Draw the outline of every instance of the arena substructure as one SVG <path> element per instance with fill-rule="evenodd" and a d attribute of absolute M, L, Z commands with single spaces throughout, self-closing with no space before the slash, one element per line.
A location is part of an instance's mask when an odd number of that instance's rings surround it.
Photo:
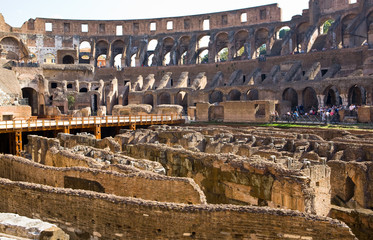
<path fill-rule="evenodd" d="M 1 172 L 1 195 L 8 198 L 0 204 L 0 211 L 11 212 L 30 217 L 38 217 L 53 223 L 70 235 L 71 239 L 88 239 L 92 237 L 108 239 L 132 239 L 138 236 L 145 239 L 300 239 L 356 239 L 369 239 L 372 233 L 372 194 L 371 183 L 372 134 L 368 132 L 339 130 L 295 129 L 288 130 L 259 127 L 188 127 L 154 126 L 148 129 L 124 130 L 118 135 L 100 140 L 89 134 L 74 135 L 59 133 L 58 138 L 47 138 L 29 134 L 23 157 L 0 155 Z M 69 208 L 60 208 L 62 204 Z M 341 219 L 346 223 L 331 218 Z"/>
<path fill-rule="evenodd" d="M 215 13 L 154 19 L 124 20 L 76 20 L 43 18 L 29 19 L 20 28 L 9 26 L 0 13 L 0 153 L 0 239 L 241 239 L 371 239 L 373 235 L 373 191 L 372 187 L 373 133 L 368 130 L 339 130 L 335 129 L 254 127 L 258 123 L 267 123 L 274 120 L 295 121 L 301 119 L 317 119 L 320 123 L 373 123 L 373 0 L 310 0 L 308 9 L 286 21 L 281 21 L 281 9 L 275 4 Z M 189 125 L 180 125 L 180 119 L 197 122 Z M 171 125 L 177 122 L 178 126 L 163 126 L 166 117 Z M 74 122 L 75 128 L 63 125 Z M 211 122 L 224 122 L 220 125 L 210 125 Z M 226 123 L 240 122 L 234 127 Z"/>

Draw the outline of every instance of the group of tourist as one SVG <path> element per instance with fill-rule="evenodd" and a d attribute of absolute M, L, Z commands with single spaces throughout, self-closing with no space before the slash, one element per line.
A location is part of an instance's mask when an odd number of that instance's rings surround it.
<path fill-rule="evenodd" d="M 306 111 L 303 105 L 297 106 L 291 111 L 289 111 L 281 117 L 281 119 L 290 122 L 295 122 L 301 120 L 299 119 L 306 120 L 316 121 L 322 122 L 326 124 L 333 123 L 337 123 L 341 121 L 340 116 L 340 111 L 343 110 L 345 111 L 345 116 L 357 116 L 357 111 L 358 107 L 352 103 L 349 107 L 337 106 L 331 106 L 321 107 L 317 109 L 313 107 Z M 277 111 L 271 112 L 271 122 L 280 120 L 280 117 Z"/>

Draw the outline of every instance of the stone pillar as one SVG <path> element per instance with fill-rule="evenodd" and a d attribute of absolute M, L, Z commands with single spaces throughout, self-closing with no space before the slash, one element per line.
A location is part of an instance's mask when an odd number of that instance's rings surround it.
<path fill-rule="evenodd" d="M 325 106 L 324 100 L 325 96 L 326 95 L 317 95 L 318 103 L 319 106 L 318 107 L 320 108 Z"/>
<path fill-rule="evenodd" d="M 112 45 L 110 42 L 108 49 L 108 51 L 106 57 L 106 68 L 108 68 L 112 67 L 111 54 L 112 56 L 112 51 L 111 47 L 112 49 Z"/>

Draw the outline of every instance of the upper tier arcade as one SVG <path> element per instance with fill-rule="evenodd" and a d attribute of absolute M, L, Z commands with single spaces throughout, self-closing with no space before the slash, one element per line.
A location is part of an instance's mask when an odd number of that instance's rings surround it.
<path fill-rule="evenodd" d="M 29 20 L 20 28 L 14 28 L 5 23 L 4 19 L 0 15 L 0 44 L 3 58 L 12 59 L 18 61 L 32 61 L 40 64 L 59 63 L 63 64 L 86 63 L 99 67 L 116 67 L 120 69 L 124 67 L 182 65 L 220 62 L 225 61 L 255 59 L 261 56 L 280 56 L 297 53 L 302 53 L 347 47 L 354 47 L 373 44 L 370 27 L 373 20 L 373 0 L 310 0 L 308 9 L 303 11 L 302 15 L 294 16 L 291 21 L 281 22 L 281 9 L 275 4 L 243 9 L 222 12 L 189 16 L 134 20 L 73 20 L 38 18 Z"/>

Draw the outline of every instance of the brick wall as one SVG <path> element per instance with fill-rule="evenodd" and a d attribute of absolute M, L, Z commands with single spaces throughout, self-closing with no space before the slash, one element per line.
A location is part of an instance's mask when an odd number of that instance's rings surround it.
<path fill-rule="evenodd" d="M 188 237 L 199 239 L 255 238 L 270 239 L 276 238 L 321 239 L 355 239 L 350 230 L 346 225 L 336 220 L 287 210 L 273 210 L 266 208 L 214 205 L 180 205 L 169 203 L 164 204 L 98 193 L 56 188 L 19 182 L 13 182 L 6 179 L 0 179 L 0 212 L 13 212 L 30 217 L 37 216 L 42 219 L 46 219 L 50 222 L 55 222 L 63 229 L 71 232 L 84 233 L 107 239 L 134 239 L 138 238 L 145 239 L 182 239 Z"/>

